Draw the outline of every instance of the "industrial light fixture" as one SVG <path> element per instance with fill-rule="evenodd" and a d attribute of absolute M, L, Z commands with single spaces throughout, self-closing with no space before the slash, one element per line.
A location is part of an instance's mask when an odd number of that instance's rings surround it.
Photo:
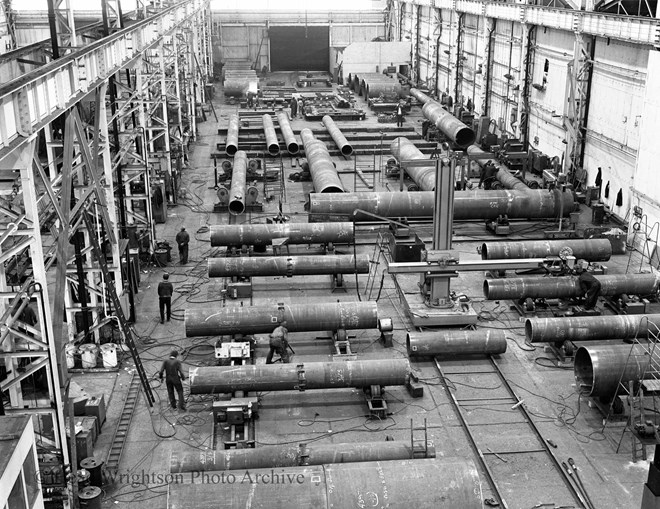
<path fill-rule="evenodd" d="M 444 53 L 448 55 L 450 55 L 451 52 L 448 50 L 444 50 Z"/>
<path fill-rule="evenodd" d="M 532 86 L 536 89 L 540 91 L 545 91 L 546 89 L 546 88 L 545 84 L 543 84 L 533 83 Z"/>
<path fill-rule="evenodd" d="M 506 75 L 505 73 L 503 77 L 508 80 L 512 80 L 513 79 L 513 75 L 507 73 Z"/>

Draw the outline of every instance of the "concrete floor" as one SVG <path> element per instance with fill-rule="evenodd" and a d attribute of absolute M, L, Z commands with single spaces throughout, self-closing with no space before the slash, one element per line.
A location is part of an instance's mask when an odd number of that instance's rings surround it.
<path fill-rule="evenodd" d="M 169 463 L 171 452 L 211 448 L 211 397 L 188 396 L 188 412 L 169 410 L 165 388 L 154 377 L 170 349 L 186 350 L 185 366 L 213 365 L 212 338 L 185 338 L 183 316 L 185 309 L 220 307 L 221 281 L 209 280 L 205 271 L 208 256 L 220 256 L 221 248 L 210 248 L 208 226 L 227 222 L 227 214 L 212 212 L 216 201 L 211 153 L 216 151 L 218 123 L 210 120 L 200 124 L 198 138 L 192 145 L 189 167 L 183 173 L 180 203 L 168 209 L 168 222 L 157 225 L 158 238 L 174 244 L 173 238 L 184 224 L 192 237 L 188 265 L 178 265 L 176 252 L 169 267 L 142 266 L 140 289 L 136 297 L 138 346 L 157 399 L 155 409 L 149 410 L 141 396 L 117 477 L 104 488 L 103 507 L 139 507 L 143 509 L 167 507 Z M 452 290 L 469 295 L 480 318 L 478 326 L 507 329 L 508 351 L 495 359 L 538 426 L 544 439 L 550 439 L 558 445 L 553 451 L 560 462 L 573 457 L 596 508 L 638 508 L 648 468 L 647 462 L 631 463 L 631 438 L 626 437 L 618 455 L 615 451 L 623 425 L 610 423 L 603 431 L 602 414 L 576 395 L 572 369 L 554 368 L 552 355 L 524 343 L 523 325 L 517 313 L 509 310 L 507 303 L 482 300 L 483 273 L 463 273 L 452 281 Z M 411 362 L 414 370 L 424 384 L 424 397 L 414 400 L 403 387 L 387 388 L 387 400 L 391 415 L 382 422 L 366 420 L 367 406 L 360 392 L 348 390 L 264 394 L 256 431 L 258 445 L 317 440 L 336 442 L 382 441 L 388 436 L 409 441 L 411 418 L 417 426 L 426 418 L 438 456 L 475 458 L 433 361 Z M 518 457 L 512 453 L 499 460 L 490 455 L 488 462 L 510 508 L 574 506 L 546 458 Z M 255 278 L 253 303 L 347 300 L 356 300 L 355 278 L 346 278 L 348 293 L 331 293 L 329 277 Z M 405 334 L 413 329 L 398 300 L 392 280 L 386 277 L 378 305 L 380 317 L 391 317 L 395 323 L 394 348 L 385 350 L 379 342 L 377 330 L 357 331 L 352 344 L 360 359 L 406 357 Z M 105 393 L 109 416 L 97 443 L 95 457 L 105 459 L 124 399 L 134 363 L 125 356 L 119 373 L 81 374 L 73 378 L 91 394 Z M 504 406 L 504 417 L 477 406 L 467 413 L 493 426 L 473 430 L 477 433 L 490 433 L 498 452 L 519 448 L 530 430 L 511 423 L 512 410 Z M 473 372 L 490 365 L 487 359 L 441 363 L 456 394 L 467 397 L 497 383 Z M 315 340 L 316 334 L 296 333 L 289 338 L 297 353 L 295 361 L 330 359 L 330 341 Z M 481 224 L 459 225 L 455 228 L 462 259 L 479 259 L 476 249 L 482 238 L 492 238 Z M 164 271 L 170 272 L 175 289 L 173 321 L 159 324 L 156 289 Z M 311 184 L 287 183 L 283 212 L 295 221 L 305 221 L 303 205 Z M 222 126 L 238 107 L 225 105 L 217 83 L 215 105 Z M 239 218 L 237 222 L 257 222 L 276 215 L 277 203 L 264 203 L 264 212 Z M 357 252 L 373 253 L 374 232 L 366 231 L 359 235 Z M 621 254 L 607 263 L 611 272 L 624 272 L 629 258 Z M 267 348 L 267 338 L 260 337 L 256 361 L 263 364 Z M 367 119 L 359 125 L 377 125 L 384 128 L 360 98 L 359 102 L 368 112 Z M 293 121 L 296 132 L 303 127 L 322 129 L 319 122 Z M 421 111 L 416 107 L 405 121 L 419 127 Z M 359 286 L 364 299 L 367 276 L 359 276 Z M 353 176 L 341 176 L 348 190 L 353 188 Z M 285 156 L 285 173 L 297 171 Z M 516 227 L 521 235 L 533 231 L 526 225 Z M 491 496 L 481 472 L 485 499 Z M 352 167 L 352 161 L 337 161 L 339 167 Z M 378 189 L 384 189 L 386 181 L 379 178 Z M 537 228 L 554 229 L 548 223 Z M 190 500 L 190 507 L 200 507 Z"/>

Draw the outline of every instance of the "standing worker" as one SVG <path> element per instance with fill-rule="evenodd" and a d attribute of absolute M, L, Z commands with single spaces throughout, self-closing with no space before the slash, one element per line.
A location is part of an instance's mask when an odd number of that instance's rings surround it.
<path fill-rule="evenodd" d="M 403 105 L 401 101 L 399 101 L 397 105 L 396 112 L 397 127 L 402 127 L 403 125 L 404 116 Z"/>
<path fill-rule="evenodd" d="M 174 389 L 176 389 L 179 400 L 179 410 L 185 411 L 186 410 L 183 391 L 182 381 L 186 379 L 181 367 L 181 363 L 178 359 L 178 351 L 172 351 L 169 358 L 164 361 L 159 373 L 160 380 L 163 381 L 163 374 L 165 371 L 166 375 L 165 380 L 171 408 L 176 409 L 177 407 Z"/>
<path fill-rule="evenodd" d="M 298 105 L 296 98 L 292 95 L 292 97 L 289 104 L 290 106 L 291 113 L 291 117 L 292 119 L 296 118 L 297 115 Z"/>
<path fill-rule="evenodd" d="M 594 277 L 595 276 L 583 268 L 579 276 L 579 282 L 580 288 L 584 295 L 585 300 L 584 307 L 587 311 L 595 308 L 601 291 L 601 284 L 599 280 Z"/>
<path fill-rule="evenodd" d="M 282 363 L 289 363 L 290 361 L 288 350 L 289 349 L 288 338 L 288 329 L 286 328 L 287 322 L 283 319 L 270 335 L 269 346 L 270 344 L 270 350 L 266 359 L 266 364 L 272 364 L 273 355 L 276 353 L 280 356 Z"/>
<path fill-rule="evenodd" d="M 165 273 L 163 276 L 163 281 L 160 282 L 158 286 L 159 305 L 160 315 L 160 323 L 163 324 L 164 322 L 165 308 L 167 311 L 167 321 L 169 322 L 171 318 L 171 299 L 173 292 L 173 285 L 169 281 L 169 274 Z"/>
<path fill-rule="evenodd" d="M 179 251 L 180 263 L 185 265 L 188 261 L 188 246 L 190 239 L 189 234 L 186 232 L 185 227 L 182 227 L 179 233 L 177 234 L 175 239 L 177 243 Z"/>
<path fill-rule="evenodd" d="M 301 118 L 304 118 L 304 106 L 302 98 L 299 97 L 297 100 L 297 110 Z"/>

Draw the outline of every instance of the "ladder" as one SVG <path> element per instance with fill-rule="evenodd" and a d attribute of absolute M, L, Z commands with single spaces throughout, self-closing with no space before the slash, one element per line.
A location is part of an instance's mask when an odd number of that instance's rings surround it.
<path fill-rule="evenodd" d="M 635 213 L 631 227 L 632 235 L 629 236 L 626 242 L 627 248 L 630 252 L 626 269 L 626 273 L 630 272 L 631 265 L 634 270 L 641 272 L 646 262 L 652 268 L 655 256 L 658 256 L 657 250 L 660 233 L 660 224 L 656 223 L 649 227 L 646 215 L 641 213 L 641 208 L 639 213 Z M 638 262 L 639 266 L 635 268 Z"/>
<path fill-rule="evenodd" d="M 133 372 L 124 404 L 122 410 L 105 463 L 107 469 L 117 471 L 119 467 L 119 463 L 121 458 L 136 405 L 139 393 L 139 378 L 135 377 L 135 372 Z"/>
<path fill-rule="evenodd" d="M 107 264 L 105 257 L 95 236 L 92 221 L 87 210 L 82 210 L 82 218 L 89 233 L 89 237 L 93 253 L 98 262 L 106 284 L 106 289 L 115 311 L 122 334 L 134 360 L 136 370 L 149 406 L 153 407 L 155 399 L 151 387 L 134 342 L 131 329 L 128 325 L 121 306 L 116 290 L 114 281 L 110 276 Z"/>
<path fill-rule="evenodd" d="M 286 202 L 286 198 L 284 178 L 284 169 L 282 157 L 280 153 L 277 160 L 273 162 L 267 162 L 266 158 L 263 159 L 264 163 L 264 198 L 267 202 L 277 198 L 279 205 Z M 269 176 L 271 176 L 276 175 L 275 180 L 269 180 Z"/>

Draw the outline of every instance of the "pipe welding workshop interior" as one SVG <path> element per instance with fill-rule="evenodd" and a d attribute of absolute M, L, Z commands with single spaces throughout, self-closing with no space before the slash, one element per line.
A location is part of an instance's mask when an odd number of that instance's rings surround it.
<path fill-rule="evenodd" d="M 0 222 L 0 509 L 139 507 L 143 509 L 291 508 L 660 508 L 660 194 L 655 175 L 660 124 L 657 2 L 515 2 L 468 2 L 417 0 L 228 0 L 2 1 L 0 7 Z"/>

